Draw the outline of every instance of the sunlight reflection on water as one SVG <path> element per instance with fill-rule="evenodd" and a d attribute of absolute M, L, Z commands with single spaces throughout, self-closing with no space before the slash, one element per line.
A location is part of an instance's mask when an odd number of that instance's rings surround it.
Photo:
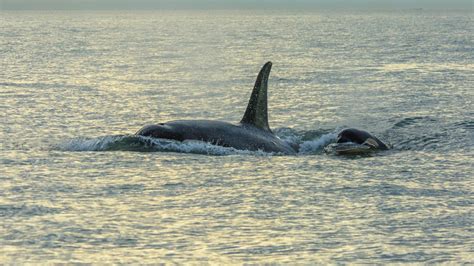
<path fill-rule="evenodd" d="M 8 263 L 154 263 L 159 262 L 202 263 L 399 263 L 472 262 L 473 170 L 472 55 L 469 14 L 405 13 L 352 13 L 230 12 L 216 13 L 175 11 L 131 13 L 109 12 L 1 13 L 0 30 L 1 71 L 0 76 L 0 140 L 0 218 L 0 261 Z M 295 156 L 273 156 L 269 154 L 231 151 L 211 145 L 191 143 L 158 152 L 135 152 L 129 147 L 102 148 L 124 135 L 132 134 L 146 124 L 178 119 L 216 119 L 234 122 L 241 120 L 259 65 L 269 60 L 274 62 L 269 91 L 270 125 L 283 138 L 297 138 L 305 143 L 307 151 Z M 334 140 L 336 131 L 346 126 L 361 127 L 394 144 L 394 150 L 364 157 L 340 157 L 324 154 L 321 147 Z M 200 154 L 176 153 L 169 151 L 196 152 Z"/>

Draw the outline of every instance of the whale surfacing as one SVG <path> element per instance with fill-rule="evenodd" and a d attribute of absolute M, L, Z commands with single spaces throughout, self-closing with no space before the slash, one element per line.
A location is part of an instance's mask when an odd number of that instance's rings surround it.
<path fill-rule="evenodd" d="M 391 148 L 386 144 L 371 134 L 365 131 L 353 128 L 348 128 L 341 131 L 338 135 L 336 142 L 339 143 L 354 143 L 365 146 L 373 150 L 387 150 Z"/>
<path fill-rule="evenodd" d="M 268 80 L 272 65 L 272 62 L 267 62 L 262 68 L 258 75 L 245 113 L 240 123 L 234 124 L 222 121 L 208 120 L 178 120 L 146 126 L 139 130 L 136 135 L 180 141 L 191 140 L 195 140 L 207 142 L 216 145 L 226 147 L 231 147 L 240 150 L 247 150 L 254 151 L 261 150 L 266 152 L 288 154 L 295 154 L 298 148 L 282 140 L 271 131 L 268 122 L 267 100 Z"/>
<path fill-rule="evenodd" d="M 386 144 L 376 137 L 366 131 L 361 130 L 353 128 L 346 128 L 339 133 L 336 140 L 336 143 L 329 145 L 324 150 L 329 153 L 334 153 L 338 155 L 364 155 L 371 154 L 378 151 L 388 150 L 391 148 L 390 145 Z"/>

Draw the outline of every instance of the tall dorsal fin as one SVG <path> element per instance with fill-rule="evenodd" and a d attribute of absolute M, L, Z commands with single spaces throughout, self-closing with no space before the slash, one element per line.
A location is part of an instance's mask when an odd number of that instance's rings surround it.
<path fill-rule="evenodd" d="M 249 124 L 261 129 L 271 132 L 268 122 L 267 101 L 267 96 L 268 80 L 272 65 L 272 62 L 267 62 L 262 68 L 259 73 L 252 92 L 246 111 L 241 121 L 242 124 Z"/>

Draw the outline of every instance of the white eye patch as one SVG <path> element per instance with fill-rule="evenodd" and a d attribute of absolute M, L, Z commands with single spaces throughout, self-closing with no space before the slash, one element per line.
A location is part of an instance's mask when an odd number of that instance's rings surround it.
<path fill-rule="evenodd" d="M 378 145 L 377 141 L 372 138 L 368 138 L 362 145 L 366 145 L 373 148 L 379 148 L 379 143 Z"/>

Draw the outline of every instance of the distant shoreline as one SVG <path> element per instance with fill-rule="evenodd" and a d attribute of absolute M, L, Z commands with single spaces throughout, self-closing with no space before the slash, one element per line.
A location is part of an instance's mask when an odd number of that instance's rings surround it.
<path fill-rule="evenodd" d="M 469 9 L 455 8 L 450 9 L 438 8 L 382 8 L 378 9 L 348 8 L 222 8 L 218 9 L 190 8 L 152 8 L 148 9 L 144 8 L 137 8 L 133 9 L 125 8 L 118 8 L 114 9 L 110 8 L 37 8 L 8 8 L 0 7 L 0 12 L 25 12 L 40 11 L 51 12 L 58 11 L 81 12 L 158 12 L 156 11 L 165 12 L 240 12 L 303 12 L 307 13 L 322 12 L 339 12 L 374 13 L 379 12 L 383 13 L 396 12 L 408 12 L 412 13 L 414 12 L 425 13 L 437 12 L 435 13 L 444 12 L 457 12 L 470 13 L 474 10 Z"/>

